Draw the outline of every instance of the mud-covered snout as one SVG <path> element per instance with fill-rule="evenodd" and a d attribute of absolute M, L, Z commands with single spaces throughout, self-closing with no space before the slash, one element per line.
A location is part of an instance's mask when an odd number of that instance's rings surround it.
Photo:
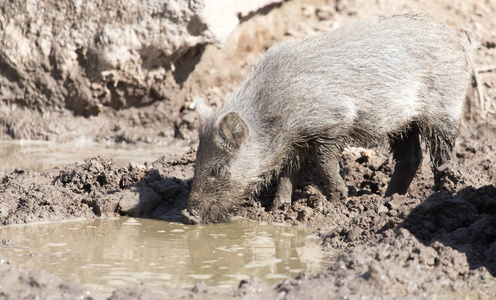
<path fill-rule="evenodd" d="M 203 223 L 200 214 L 200 212 L 198 207 L 202 200 L 201 193 L 199 194 L 197 186 L 198 182 L 194 182 L 193 187 L 192 185 L 192 190 L 188 199 L 188 204 L 187 208 L 181 211 L 181 215 L 187 224 L 196 225 Z"/>
<path fill-rule="evenodd" d="M 201 179 L 194 179 L 191 192 L 188 201 L 187 208 L 182 211 L 181 214 L 185 221 L 189 224 L 223 223 L 228 222 L 232 213 L 244 198 L 240 186 L 229 182 L 210 182 L 209 180 L 205 180 Z"/>
<path fill-rule="evenodd" d="M 196 225 L 204 223 L 202 219 L 202 215 L 201 211 L 203 206 L 202 203 L 205 197 L 207 199 L 209 198 L 204 196 L 206 196 L 206 191 L 202 188 L 203 184 L 199 182 L 202 181 L 197 179 L 193 181 L 192 188 L 190 194 L 188 198 L 187 208 L 181 211 L 181 215 L 187 224 Z"/>
<path fill-rule="evenodd" d="M 192 225 L 196 225 L 201 224 L 201 221 L 199 217 L 198 218 L 198 214 L 195 210 L 185 209 L 181 211 L 181 215 L 186 223 Z"/>

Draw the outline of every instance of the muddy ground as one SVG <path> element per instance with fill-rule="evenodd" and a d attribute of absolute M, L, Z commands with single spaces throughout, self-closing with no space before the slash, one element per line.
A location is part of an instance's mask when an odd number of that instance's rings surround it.
<path fill-rule="evenodd" d="M 187 95 L 175 121 L 175 136 L 192 142 L 192 150 L 181 157 L 166 156 L 154 162 L 118 167 L 108 158 L 97 157 L 89 158 L 83 163 L 40 172 L 19 169 L 4 175 L 0 180 L 0 221 L 3 225 L 122 215 L 148 217 L 181 222 L 180 211 L 185 207 L 194 167 L 196 116 L 187 107 L 191 99 L 199 96 L 215 106 L 240 80 L 256 57 L 256 53 L 276 40 L 309 35 L 358 18 L 382 14 L 387 15 L 415 10 L 427 13 L 456 30 L 463 28 L 471 30 L 480 44 L 476 54 L 479 71 L 467 98 L 467 110 L 454 153 L 457 175 L 447 179 L 440 191 L 433 191 L 433 177 L 428 156 L 425 152 L 422 167 L 405 196 L 383 197 L 392 169 L 392 162 L 384 145 L 369 149 L 350 148 L 343 152 L 341 166 L 350 195 L 344 202 L 331 203 L 322 196 L 320 182 L 311 169 L 295 193 L 292 205 L 288 211 L 270 211 L 270 200 L 275 190 L 270 186 L 257 197 L 244 204 L 235 214 L 250 219 L 315 227 L 322 239 L 322 247 L 340 249 L 341 253 L 333 267 L 318 274 L 306 274 L 269 286 L 255 278 L 240 283 L 240 287 L 224 294 L 214 293 L 201 283 L 189 290 L 156 289 L 143 285 L 114 291 L 111 299 L 152 298 L 261 299 L 387 298 L 438 299 L 495 299 L 496 293 L 496 120 L 494 111 L 496 107 L 496 4 L 492 2 L 470 1 L 375 1 L 331 1 L 289 2 L 242 23 L 224 49 L 207 48 L 195 69 L 182 86 L 181 92 Z M 62 280 L 44 271 L 26 271 L 2 259 L 0 266 L 0 298 L 39 298 L 100 297 L 80 286 Z M 140 109 L 133 108 L 117 114 L 140 114 Z M 144 131 L 160 136 L 160 130 L 150 126 Z M 160 104 L 155 103 L 153 110 L 160 110 Z M 142 131 L 133 127 L 132 134 Z"/>

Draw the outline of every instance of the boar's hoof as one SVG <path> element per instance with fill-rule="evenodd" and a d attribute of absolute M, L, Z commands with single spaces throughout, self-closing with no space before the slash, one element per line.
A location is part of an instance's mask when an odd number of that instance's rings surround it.
<path fill-rule="evenodd" d="M 287 211 L 291 206 L 291 197 L 285 199 L 276 195 L 274 199 L 273 200 L 271 210 L 274 211 L 278 209 L 280 210 Z"/>
<path fill-rule="evenodd" d="M 273 211 L 280 210 L 285 212 L 289 211 L 289 210 L 291 206 L 291 202 L 284 202 L 279 199 L 274 199 L 273 204 L 272 202 L 271 210 Z"/>
<path fill-rule="evenodd" d="M 326 196 L 329 201 L 334 202 L 344 201 L 348 196 L 348 191 L 347 187 L 345 191 L 345 189 L 338 189 L 331 191 L 326 191 Z"/>
<path fill-rule="evenodd" d="M 439 167 L 433 167 L 434 175 L 434 185 L 433 189 L 438 191 L 445 190 L 449 190 L 454 189 L 457 183 L 463 180 L 462 174 L 458 171 L 454 170 L 452 163 L 448 163 Z"/>
<path fill-rule="evenodd" d="M 189 224 L 195 225 L 200 224 L 200 222 L 198 218 L 194 216 L 195 215 L 191 213 L 186 209 L 185 209 L 181 211 L 181 214 L 184 220 Z"/>

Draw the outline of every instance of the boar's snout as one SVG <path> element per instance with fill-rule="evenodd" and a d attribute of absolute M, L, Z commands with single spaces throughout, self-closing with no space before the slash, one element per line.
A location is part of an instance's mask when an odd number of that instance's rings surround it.
<path fill-rule="evenodd" d="M 232 195 L 237 193 L 230 189 L 226 190 L 213 189 L 217 192 L 213 193 L 203 185 L 201 189 L 197 187 L 198 182 L 194 182 L 192 190 L 189 197 L 187 209 L 183 210 L 181 214 L 187 223 L 193 224 L 222 223 L 229 221 L 231 212 L 234 210 L 239 202 L 238 195 L 234 196 Z"/>
<path fill-rule="evenodd" d="M 197 218 L 197 213 L 189 210 L 187 209 L 185 209 L 181 211 L 181 215 L 186 223 L 193 225 L 197 225 L 201 223 L 198 217 Z"/>

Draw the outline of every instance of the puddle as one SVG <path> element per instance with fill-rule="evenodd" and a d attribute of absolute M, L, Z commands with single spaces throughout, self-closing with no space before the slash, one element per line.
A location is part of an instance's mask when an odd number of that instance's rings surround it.
<path fill-rule="evenodd" d="M 13 171 L 15 168 L 33 170 L 42 170 L 65 165 L 76 162 L 83 162 L 86 157 L 99 156 L 111 158 L 119 165 L 125 166 L 130 162 L 141 163 L 146 162 L 151 162 L 167 154 L 183 155 L 190 148 L 181 144 L 161 145 L 139 144 L 140 145 L 109 143 L 99 143 L 88 141 L 83 141 L 67 143 L 60 143 L 40 141 L 0 141 L 0 172 Z"/>
<path fill-rule="evenodd" d="M 78 283 L 99 291 L 108 297 L 115 288 L 133 286 L 145 282 L 149 285 L 163 287 L 184 287 L 191 288 L 197 281 L 204 281 L 207 285 L 216 289 L 232 288 L 238 285 L 240 280 L 256 275 L 269 283 L 279 282 L 282 278 L 295 277 L 301 271 L 318 272 L 329 266 L 334 260 L 334 254 L 321 250 L 319 238 L 309 235 L 309 229 L 261 223 L 238 219 L 226 224 L 220 224 L 201 226 L 192 226 L 155 220 L 120 217 L 119 218 L 84 221 L 0 227 L 0 253 L 27 270 L 44 269 L 57 275 L 66 281 Z"/>

